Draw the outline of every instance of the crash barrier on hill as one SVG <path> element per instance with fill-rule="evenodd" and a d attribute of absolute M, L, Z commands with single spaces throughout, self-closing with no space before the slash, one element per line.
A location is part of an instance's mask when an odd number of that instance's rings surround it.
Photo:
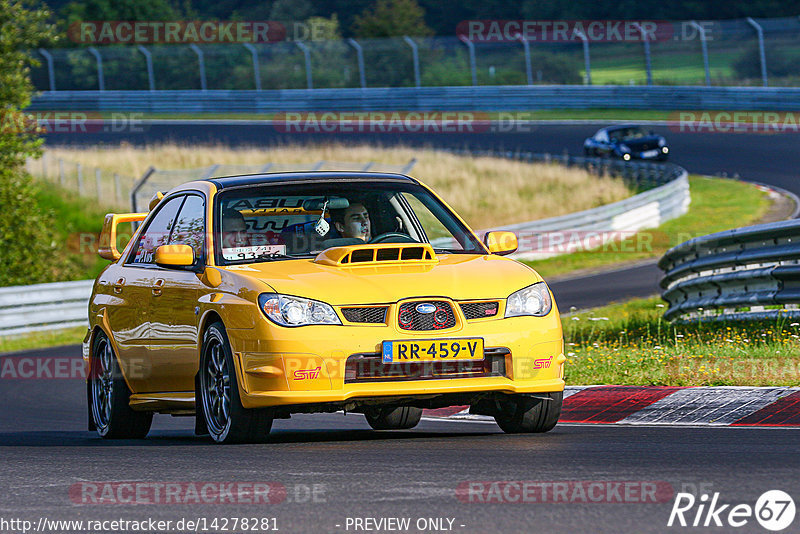
<path fill-rule="evenodd" d="M 666 272 L 661 282 L 662 298 L 669 303 L 664 319 L 687 321 L 756 319 L 800 316 L 800 220 L 789 220 L 734 229 L 691 239 L 672 248 L 659 260 L 659 267 Z"/>
<path fill-rule="evenodd" d="M 0 337 L 5 336 L 47 330 L 55 330 L 79 326 L 87 326 L 88 302 L 94 280 L 4 287 L 0 288 Z"/>
<path fill-rule="evenodd" d="M 277 114 L 277 120 L 289 129 L 303 112 L 335 113 L 348 117 L 357 112 L 416 112 L 432 114 L 450 111 L 473 111 L 476 120 L 490 118 L 485 112 L 546 109 L 583 109 L 616 108 L 655 110 L 800 111 L 800 88 L 771 87 L 653 86 L 522 85 L 518 86 L 385 87 L 326 89 L 242 90 L 84 91 L 62 91 L 37 93 L 27 111 L 50 111 L 93 112 L 99 120 L 114 112 L 132 113 L 191 114 L 214 113 L 262 113 Z M 694 116 L 687 128 L 696 127 Z M 681 121 L 680 113 L 676 112 L 674 120 Z"/>
<path fill-rule="evenodd" d="M 517 233 L 519 245 L 518 252 L 511 256 L 517 259 L 531 260 L 584 250 L 620 250 L 624 247 L 647 247 L 649 242 L 630 243 L 639 230 L 657 227 L 662 223 L 686 213 L 691 201 L 687 171 L 678 165 L 666 163 L 614 160 L 608 158 L 563 156 L 507 151 L 473 151 L 468 152 L 474 156 L 482 155 L 515 159 L 523 161 L 560 163 L 568 167 L 580 167 L 596 175 L 620 177 L 631 187 L 640 193 L 626 199 L 587 210 L 556 217 L 503 226 L 490 229 L 511 231 Z"/>

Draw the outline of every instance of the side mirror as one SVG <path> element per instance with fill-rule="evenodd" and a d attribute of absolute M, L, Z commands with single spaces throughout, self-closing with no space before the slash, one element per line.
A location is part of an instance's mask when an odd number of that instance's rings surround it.
<path fill-rule="evenodd" d="M 518 241 L 515 233 L 507 231 L 493 231 L 487 233 L 484 238 L 484 243 L 492 254 L 507 255 L 516 251 L 518 247 Z"/>
<path fill-rule="evenodd" d="M 194 250 L 189 245 L 181 244 L 176 245 L 162 245 L 157 248 L 155 254 L 155 261 L 157 265 L 168 267 L 188 267 L 194 265 L 195 261 Z"/>

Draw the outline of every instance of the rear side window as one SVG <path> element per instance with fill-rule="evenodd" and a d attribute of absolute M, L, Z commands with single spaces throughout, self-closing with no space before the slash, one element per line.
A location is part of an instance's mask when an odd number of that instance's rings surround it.
<path fill-rule="evenodd" d="M 128 260 L 128 264 L 141 265 L 155 264 L 155 251 L 157 247 L 169 243 L 170 234 L 175 225 L 175 219 L 186 197 L 182 196 L 170 199 L 162 205 L 158 206 L 158 210 L 140 236 Z"/>

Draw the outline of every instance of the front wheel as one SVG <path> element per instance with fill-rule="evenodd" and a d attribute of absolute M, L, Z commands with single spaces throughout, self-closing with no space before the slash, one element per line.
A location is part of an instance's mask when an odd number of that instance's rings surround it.
<path fill-rule="evenodd" d="M 122 375 L 109 339 L 104 333 L 99 333 L 95 338 L 92 349 L 90 392 L 91 413 L 95 427 L 100 436 L 107 439 L 144 439 L 150 430 L 153 416 L 152 412 L 136 412 L 129 405 L 131 393 Z"/>
<path fill-rule="evenodd" d="M 397 430 L 414 428 L 420 421 L 422 414 L 422 409 L 408 406 L 393 408 L 375 408 L 365 411 L 365 416 L 370 426 L 375 430 Z"/>
<path fill-rule="evenodd" d="M 273 420 L 271 414 L 265 410 L 245 409 L 241 403 L 231 348 L 223 324 L 218 322 L 209 326 L 205 334 L 200 364 L 199 397 L 199 407 L 202 411 L 197 417 L 204 417 L 207 429 L 213 440 L 220 443 L 262 442 L 266 440 L 270 432 Z"/>
<path fill-rule="evenodd" d="M 520 397 L 515 400 L 508 409 L 495 415 L 495 420 L 502 430 L 507 433 L 540 433 L 547 432 L 556 426 L 560 416 L 563 400 L 563 392 L 547 393 L 549 399 L 544 399 L 528 397 Z"/>

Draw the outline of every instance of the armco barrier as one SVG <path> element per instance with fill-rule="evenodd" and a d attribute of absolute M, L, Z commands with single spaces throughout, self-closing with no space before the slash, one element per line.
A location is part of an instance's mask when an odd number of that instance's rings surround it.
<path fill-rule="evenodd" d="M 36 94 L 28 110 L 65 111 L 172 113 L 272 113 L 294 111 L 493 111 L 510 110 L 613 108 L 671 110 L 755 110 L 800 111 L 800 88 L 672 86 L 579 86 L 538 85 L 534 86 L 416 87 L 266 90 L 262 91 L 231 90 L 97 91 L 49 91 Z"/>
<path fill-rule="evenodd" d="M 669 250 L 659 262 L 659 267 L 666 272 L 661 282 L 662 298 L 670 304 L 664 318 L 670 320 L 705 320 L 767 318 L 783 315 L 797 317 L 800 313 L 800 220 L 790 220 L 735 229 L 692 239 Z"/>
<path fill-rule="evenodd" d="M 5 287 L 0 288 L 0 336 L 4 336 L 46 330 L 53 330 L 78 326 L 88 326 L 88 306 L 93 280 Z"/>

